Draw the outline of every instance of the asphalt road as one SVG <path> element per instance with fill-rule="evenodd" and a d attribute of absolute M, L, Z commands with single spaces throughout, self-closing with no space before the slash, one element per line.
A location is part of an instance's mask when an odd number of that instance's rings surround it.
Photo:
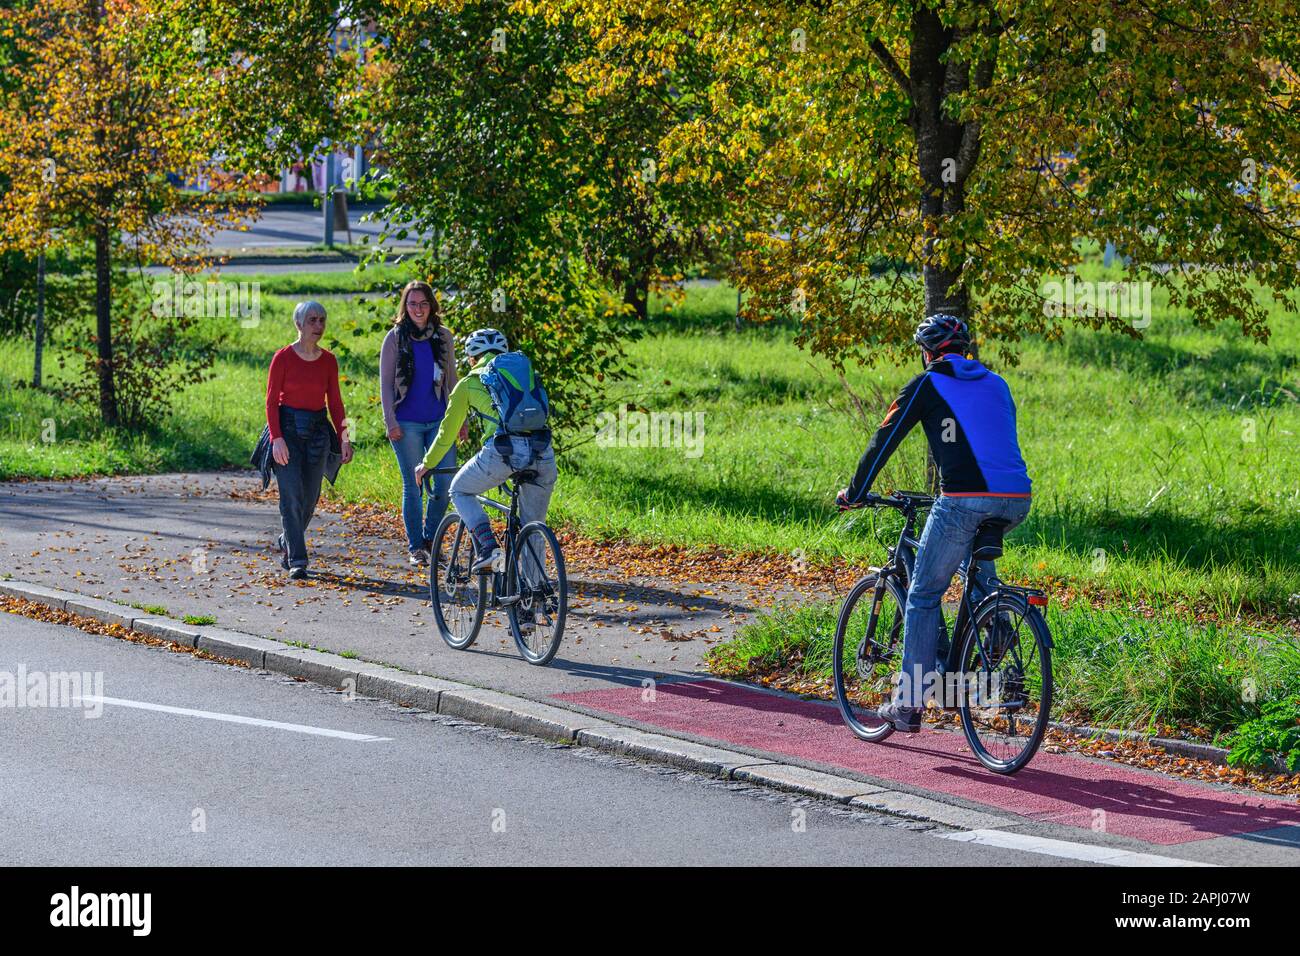
<path fill-rule="evenodd" d="M 246 229 L 221 228 L 210 237 L 210 243 L 215 248 L 227 251 L 235 250 L 279 249 L 322 244 L 324 240 L 324 215 L 321 209 L 302 206 L 267 206 L 255 221 L 246 224 Z M 347 230 L 334 229 L 335 243 L 362 242 L 366 236 L 372 244 L 377 243 L 386 224 L 382 211 L 368 208 L 364 210 L 349 209 L 350 237 Z M 409 244 L 421 242 L 426 236 L 413 231 L 403 238 L 390 237 L 389 244 Z"/>
<path fill-rule="evenodd" d="M 765 790 L 479 727 L 252 671 L 0 613 L 0 681 L 7 675 L 78 671 L 102 675 L 102 690 L 89 678 L 79 701 L 66 706 L 0 706 L 0 750 L 7 766 L 0 778 L 0 863 L 7 865 L 368 864 L 829 864 L 890 866 L 910 864 L 1061 865 L 1054 857 L 937 839 L 938 830 Z"/>

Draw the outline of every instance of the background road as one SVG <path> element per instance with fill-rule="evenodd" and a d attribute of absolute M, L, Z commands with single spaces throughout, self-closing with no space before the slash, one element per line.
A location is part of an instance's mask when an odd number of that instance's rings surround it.
<path fill-rule="evenodd" d="M 768 791 L 478 727 L 267 675 L 0 613 L 0 672 L 98 671 L 103 674 L 103 696 L 131 703 L 106 703 L 97 719 L 76 708 L 0 708 L 0 751 L 7 755 L 0 783 L 0 863 L 8 865 L 357 864 L 707 864 L 822 863 L 848 865 L 957 864 L 1061 864 L 1053 857 L 936 839 L 938 830 Z M 298 726 L 294 728 L 230 722 L 209 715 L 232 715 Z M 205 716 L 140 709 L 142 703 L 204 712 Z"/>
<path fill-rule="evenodd" d="M 303 206 L 267 206 L 256 221 L 249 223 L 246 230 L 228 228 L 217 230 L 209 240 L 214 249 L 225 251 L 241 249 L 279 249 L 323 244 L 324 215 L 322 209 Z M 372 244 L 376 243 L 385 225 L 381 209 L 368 205 L 363 209 L 349 208 L 350 239 L 347 230 L 335 228 L 334 243 L 341 244 L 349 242 L 361 243 L 367 235 Z M 389 244 L 411 245 L 422 242 L 427 235 L 412 231 L 404 238 L 390 237 Z M 375 216 L 372 221 L 362 221 L 365 216 Z"/>

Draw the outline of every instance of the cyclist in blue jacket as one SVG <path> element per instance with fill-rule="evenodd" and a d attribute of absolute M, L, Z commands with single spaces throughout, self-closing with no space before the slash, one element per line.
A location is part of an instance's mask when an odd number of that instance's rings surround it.
<path fill-rule="evenodd" d="M 922 349 L 924 371 L 904 386 L 869 443 L 850 484 L 838 493 L 836 503 L 842 509 L 861 507 L 874 480 L 899 444 L 918 422 L 923 428 L 939 471 L 941 494 L 933 506 L 921 538 L 905 608 L 903 666 L 892 700 L 877 711 L 898 730 L 916 732 L 920 727 L 925 672 L 935 667 L 942 624 L 941 600 L 954 574 L 969 555 L 978 526 L 991 519 L 1006 521 L 1006 531 L 1021 523 L 1030 511 L 1031 483 L 1018 443 L 1015 405 L 1006 381 L 976 360 L 964 357 L 971 346 L 968 326 L 962 319 L 937 313 L 920 322 L 913 339 Z M 994 580 L 993 561 L 979 561 L 971 577 L 976 593 L 988 591 Z"/>

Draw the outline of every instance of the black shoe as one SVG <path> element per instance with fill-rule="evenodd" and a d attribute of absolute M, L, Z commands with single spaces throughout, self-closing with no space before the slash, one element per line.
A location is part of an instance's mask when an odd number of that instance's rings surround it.
<path fill-rule="evenodd" d="M 292 580 L 304 580 L 308 578 L 308 572 L 306 567 L 298 566 L 291 569 L 289 573 L 289 578 Z"/>
<path fill-rule="evenodd" d="M 282 568 L 286 570 L 290 569 L 288 549 L 283 534 L 277 537 L 276 543 L 281 552 L 281 560 Z"/>
<path fill-rule="evenodd" d="M 919 732 L 921 725 L 921 711 L 915 708 L 905 707 L 890 701 L 876 710 L 879 718 L 891 724 L 896 731 L 912 733 Z"/>

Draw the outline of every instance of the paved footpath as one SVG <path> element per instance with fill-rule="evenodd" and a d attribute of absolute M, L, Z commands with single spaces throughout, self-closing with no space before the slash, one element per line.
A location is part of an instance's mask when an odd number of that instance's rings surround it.
<path fill-rule="evenodd" d="M 957 735 L 937 731 L 897 736 L 881 747 L 858 742 L 842 727 L 833 706 L 707 678 L 701 659 L 710 647 L 727 639 L 762 606 L 787 596 L 732 583 L 627 577 L 620 568 L 569 564 L 573 601 L 565 642 L 550 668 L 523 664 L 501 622 L 490 618 L 471 652 L 453 652 L 437 637 L 421 574 L 407 567 L 402 541 L 366 533 L 334 512 L 322 512 L 309 535 L 317 575 L 310 582 L 286 582 L 272 544 L 279 523 L 275 502 L 247 497 L 261 486 L 250 473 L 0 484 L 0 575 L 136 606 L 161 605 L 171 617 L 215 616 L 216 625 L 532 699 L 616 723 L 878 784 L 892 794 L 910 794 L 964 808 L 989 842 L 1041 838 L 1077 840 L 1213 863 L 1300 864 L 1300 808 L 1296 801 L 1208 786 L 1072 754 L 1040 754 L 1029 768 L 1010 780 L 979 768 Z"/>

